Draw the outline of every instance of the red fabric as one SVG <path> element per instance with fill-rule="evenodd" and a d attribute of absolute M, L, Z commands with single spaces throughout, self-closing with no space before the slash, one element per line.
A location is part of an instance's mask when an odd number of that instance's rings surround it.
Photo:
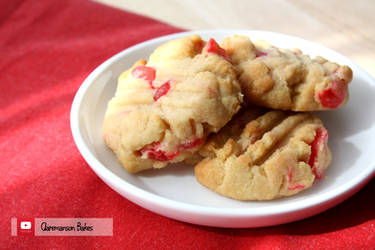
<path fill-rule="evenodd" d="M 96 3 L 82 0 L 44 0 L 40 1 L 0 0 L 0 7 L 0 143 L 0 165 L 1 169 L 0 184 L 0 249 L 18 249 L 22 247 L 36 249 L 56 248 L 61 249 L 89 249 L 93 248 L 116 249 L 120 248 L 135 249 L 176 249 L 180 248 L 211 249 L 224 248 L 291 249 L 375 249 L 375 204 L 374 200 L 375 180 L 350 199 L 330 210 L 319 215 L 302 221 L 274 227 L 255 229 L 219 229 L 186 224 L 150 212 L 130 202 L 109 188 L 91 171 L 76 148 L 71 135 L 69 123 L 70 107 L 75 93 L 86 76 L 105 59 L 130 46 L 150 38 L 179 31 L 180 30 L 144 17 L 106 7 Z M 10 217 L 25 218 L 48 217 L 114 217 L 114 237 L 44 237 L 10 236 Z"/>

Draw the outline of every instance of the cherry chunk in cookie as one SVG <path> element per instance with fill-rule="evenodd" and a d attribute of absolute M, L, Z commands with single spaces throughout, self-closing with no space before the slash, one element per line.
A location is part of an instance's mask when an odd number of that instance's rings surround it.
<path fill-rule="evenodd" d="M 195 154 L 203 144 L 210 133 L 217 132 L 225 125 L 240 108 L 242 96 L 239 84 L 233 67 L 228 58 L 224 49 L 220 47 L 215 40 L 203 41 L 197 34 L 165 43 L 156 49 L 150 56 L 148 61 L 141 59 L 119 77 L 118 84 L 114 97 L 109 101 L 103 125 L 103 137 L 105 142 L 114 152 L 125 169 L 133 173 L 147 169 L 164 167 L 168 164 L 187 160 Z"/>
<path fill-rule="evenodd" d="M 318 99 L 323 107 L 330 109 L 334 109 L 339 107 L 347 101 L 348 95 L 348 85 L 352 78 L 352 71 L 346 66 L 338 66 L 334 64 L 330 66 L 336 69 L 330 73 L 328 81 L 325 88 L 317 92 Z"/>

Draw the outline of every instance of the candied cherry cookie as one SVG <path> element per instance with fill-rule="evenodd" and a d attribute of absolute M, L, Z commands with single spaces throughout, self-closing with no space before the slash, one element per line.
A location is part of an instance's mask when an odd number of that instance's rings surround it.
<path fill-rule="evenodd" d="M 207 157 L 195 166 L 195 175 L 200 184 L 224 196 L 240 200 L 268 200 L 285 196 L 290 196 L 310 187 L 316 178 L 321 178 L 331 159 L 331 154 L 327 144 L 328 132 L 323 126 L 321 121 L 310 113 L 297 113 L 282 111 L 269 111 L 250 109 L 243 114 L 235 118 L 218 133 L 210 137 L 207 142 L 200 150 L 200 154 Z"/>
<path fill-rule="evenodd" d="M 103 124 L 103 137 L 105 142 L 115 153 L 118 159 L 127 171 L 134 173 L 147 169 L 164 167 L 169 163 L 180 162 L 189 158 L 201 147 L 210 133 L 219 131 L 232 117 L 240 108 L 242 97 L 240 86 L 236 78 L 236 73 L 225 52 L 212 38 L 207 43 L 195 34 L 184 38 L 171 41 L 159 47 L 151 54 L 148 62 L 142 59 L 119 77 L 117 89 L 113 98 L 109 101 Z"/>
<path fill-rule="evenodd" d="M 311 111 L 318 110 L 335 109 L 340 107 L 346 103 L 348 99 L 348 85 L 352 78 L 352 70 L 347 66 L 341 66 L 335 63 L 329 61 L 319 56 L 313 59 L 296 49 L 291 50 L 278 48 L 271 45 L 264 41 L 257 41 L 253 43 L 248 37 L 242 36 L 227 37 L 222 43 L 222 46 L 226 51 L 232 62 L 236 67 L 239 80 L 246 102 L 274 109 L 301 111 Z"/>

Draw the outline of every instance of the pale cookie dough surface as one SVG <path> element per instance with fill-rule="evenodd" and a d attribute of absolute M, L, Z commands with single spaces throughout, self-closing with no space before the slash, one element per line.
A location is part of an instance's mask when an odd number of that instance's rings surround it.
<path fill-rule="evenodd" d="M 110 100 L 105 116 L 103 127 L 103 137 L 105 142 L 115 153 L 119 161 L 128 171 L 133 173 L 147 169 L 164 167 L 169 163 L 182 161 L 194 154 L 204 142 L 208 134 L 219 131 L 232 117 L 240 108 L 242 96 L 239 84 L 233 67 L 226 57 L 225 52 L 212 40 L 204 43 L 199 36 L 194 35 L 168 42 L 156 49 L 150 57 L 148 62 L 141 60 L 120 76 L 115 96 Z"/>
<path fill-rule="evenodd" d="M 310 187 L 316 178 L 321 178 L 331 159 L 331 154 L 327 145 L 328 133 L 319 119 L 309 113 L 296 113 L 281 111 L 270 111 L 265 114 L 265 110 L 251 109 L 233 120 L 218 133 L 210 138 L 200 150 L 200 154 L 206 157 L 195 168 L 195 174 L 199 183 L 212 190 L 224 196 L 240 200 L 268 200 L 295 194 Z"/>
<path fill-rule="evenodd" d="M 347 102 L 348 98 L 348 85 L 352 78 L 352 70 L 347 66 L 340 66 L 321 57 L 317 57 L 312 59 L 307 55 L 302 54 L 298 49 L 291 50 L 278 48 L 271 45 L 264 41 L 260 41 L 252 42 L 247 36 L 234 36 L 226 38 L 222 43 L 222 46 L 226 51 L 232 62 L 236 67 L 238 76 L 246 102 L 274 109 L 301 111 L 309 111 L 331 109 L 339 108 Z"/>

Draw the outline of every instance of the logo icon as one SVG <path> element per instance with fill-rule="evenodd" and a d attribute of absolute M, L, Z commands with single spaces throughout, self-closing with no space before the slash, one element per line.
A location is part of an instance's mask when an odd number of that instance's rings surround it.
<path fill-rule="evenodd" d="M 34 219 L 25 218 L 23 219 L 18 219 L 17 228 L 19 230 L 17 230 L 20 235 L 33 235 L 34 233 L 33 227 L 34 223 Z"/>

